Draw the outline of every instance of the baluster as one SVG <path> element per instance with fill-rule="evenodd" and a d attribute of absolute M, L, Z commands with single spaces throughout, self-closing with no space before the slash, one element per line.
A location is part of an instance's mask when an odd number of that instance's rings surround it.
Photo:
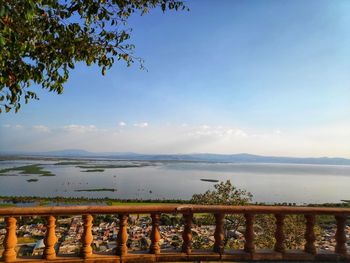
<path fill-rule="evenodd" d="M 55 234 L 55 226 L 56 228 L 55 222 L 56 220 L 54 216 L 51 215 L 47 217 L 46 232 L 46 234 L 44 240 L 45 248 L 43 253 L 43 257 L 48 260 L 51 260 L 56 258 L 56 252 L 54 247 L 56 242 L 57 242 L 57 238 Z"/>
<path fill-rule="evenodd" d="M 121 256 L 126 255 L 127 253 L 127 247 L 126 243 L 128 239 L 127 228 L 128 215 L 124 214 L 120 214 L 119 217 L 119 231 L 117 237 L 117 254 Z"/>
<path fill-rule="evenodd" d="M 189 254 L 191 253 L 192 247 L 192 242 L 191 244 L 192 238 L 192 233 L 191 229 L 192 225 L 193 215 L 192 213 L 187 213 L 189 214 L 183 214 L 184 222 L 184 230 L 182 234 L 183 240 L 182 248 L 182 252 Z"/>
<path fill-rule="evenodd" d="M 214 249 L 214 252 L 222 254 L 224 250 L 224 220 L 225 214 L 214 214 L 216 222 L 216 226 L 214 235 L 215 241 L 213 251 Z"/>
<path fill-rule="evenodd" d="M 152 223 L 151 240 L 150 253 L 157 254 L 161 253 L 160 252 L 159 239 L 160 241 L 160 233 L 159 229 L 160 215 L 159 213 L 153 213 L 152 215 L 151 213 Z"/>
<path fill-rule="evenodd" d="M 92 249 L 91 244 L 93 240 L 92 229 L 92 223 L 93 219 L 92 215 L 88 215 L 90 214 L 86 215 L 83 215 L 84 230 L 83 232 L 82 239 L 82 243 L 81 254 L 83 258 L 87 258 L 91 256 L 92 256 Z"/>
<path fill-rule="evenodd" d="M 16 253 L 15 248 L 17 243 L 16 230 L 16 218 L 12 217 L 7 217 L 5 218 L 6 224 L 6 233 L 4 241 L 4 251 L 2 255 L 5 262 L 15 261 L 16 259 Z"/>
<path fill-rule="evenodd" d="M 276 222 L 276 227 L 275 236 L 276 242 L 274 247 L 274 251 L 283 253 L 285 250 L 284 243 L 285 237 L 283 228 L 285 215 L 281 214 L 275 214 Z"/>
<path fill-rule="evenodd" d="M 244 251 L 250 253 L 254 253 L 255 249 L 254 240 L 254 230 L 253 226 L 254 222 L 254 214 L 246 214 L 244 215 L 246 222 L 246 228 L 244 236 L 245 236 L 245 240 Z"/>
<path fill-rule="evenodd" d="M 306 226 L 305 237 L 306 243 L 304 249 L 305 252 L 315 255 L 316 253 L 316 248 L 314 243 L 316 239 L 316 237 L 314 231 L 315 219 L 315 215 L 305 215 L 306 222 Z"/>
<path fill-rule="evenodd" d="M 335 252 L 339 254 L 346 254 L 347 252 L 346 243 L 345 226 L 346 220 L 346 216 L 335 216 L 335 217 L 337 225 L 336 235 L 335 233 L 336 243 Z"/>

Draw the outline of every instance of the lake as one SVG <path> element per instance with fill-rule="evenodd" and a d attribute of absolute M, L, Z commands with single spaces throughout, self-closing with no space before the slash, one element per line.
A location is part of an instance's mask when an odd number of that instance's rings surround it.
<path fill-rule="evenodd" d="M 206 179 L 223 181 L 230 180 L 237 187 L 253 193 L 253 202 L 280 203 L 284 202 L 301 204 L 306 203 L 315 203 L 338 202 L 342 200 L 350 200 L 350 166 L 334 165 L 277 164 L 250 164 L 228 163 L 178 162 L 117 161 L 113 160 L 84 160 L 85 164 L 68 164 L 56 165 L 64 160 L 1 160 L 0 165 L 0 170 L 3 169 L 33 164 L 39 164 L 44 170 L 52 172 L 56 176 L 41 176 L 36 174 L 26 175 L 20 174 L 21 171 L 9 171 L 0 175 L 0 196 L 33 196 L 52 197 L 56 196 L 73 197 L 83 197 L 98 198 L 105 197 L 125 199 L 190 199 L 193 194 L 200 193 L 213 188 L 214 182 L 203 181 L 200 179 Z M 100 189 L 100 191 L 84 191 L 92 189 Z M 97 169 L 100 171 L 90 172 Z"/>

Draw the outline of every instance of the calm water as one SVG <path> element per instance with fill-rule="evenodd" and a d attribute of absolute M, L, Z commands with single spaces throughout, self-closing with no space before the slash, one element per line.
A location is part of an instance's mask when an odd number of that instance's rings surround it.
<path fill-rule="evenodd" d="M 84 170 L 73 165 L 54 165 L 58 161 L 48 161 L 38 160 L 34 161 L 12 160 L 10 161 L 0 161 L 0 169 L 38 163 L 56 175 L 52 177 L 44 177 L 36 175 L 0 176 L 0 195 L 44 196 L 87 197 L 106 197 L 128 199 L 190 199 L 193 194 L 202 193 L 213 187 L 214 183 L 201 181 L 200 179 L 215 179 L 220 181 L 229 180 L 236 186 L 250 191 L 253 195 L 253 201 L 270 203 L 279 202 L 312 203 L 339 202 L 343 199 L 350 200 L 350 166 L 322 165 L 272 164 L 239 164 L 205 163 L 165 162 L 149 163 L 153 166 L 126 168 L 109 168 L 102 172 L 80 172 Z M 142 164 L 146 162 L 88 161 L 87 165 L 114 164 Z M 77 192 L 76 190 L 88 189 L 109 188 L 118 189 L 114 192 Z M 36 182 L 26 182 L 32 178 L 40 179 Z M 13 175 L 19 172 L 14 171 L 9 173 Z"/>

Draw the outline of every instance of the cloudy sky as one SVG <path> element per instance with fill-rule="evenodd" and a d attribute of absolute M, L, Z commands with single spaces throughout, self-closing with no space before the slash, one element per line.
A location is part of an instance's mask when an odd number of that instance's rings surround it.
<path fill-rule="evenodd" d="M 225 153 L 250 153 L 281 156 L 331 156 L 350 157 L 350 0 L 240 1 L 196 1 L 188 1 L 190 12 L 174 12 L 163 14 L 157 10 L 143 17 L 133 17 L 129 25 L 134 28 L 132 39 L 136 46 L 136 54 L 144 58 L 147 71 L 139 70 L 137 64 L 130 68 L 122 64 L 115 65 L 104 78 L 97 67 L 77 66 L 66 85 L 64 94 L 59 96 L 34 86 L 41 100 L 22 106 L 20 113 L 1 114 L 0 119 L 0 151 L 44 151 L 68 149 L 83 149 L 91 151 L 103 151 L 153 153 L 185 153 L 202 152 Z"/>

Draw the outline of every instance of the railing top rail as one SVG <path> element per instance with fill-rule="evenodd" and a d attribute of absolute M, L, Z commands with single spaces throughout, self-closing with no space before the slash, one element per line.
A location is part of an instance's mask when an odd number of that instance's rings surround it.
<path fill-rule="evenodd" d="M 98 206 L 66 206 L 44 207 L 14 207 L 0 208 L 0 216 L 20 216 L 43 215 L 73 215 L 96 214 L 135 214 L 158 213 L 211 213 L 240 214 L 248 213 L 255 214 L 314 214 L 346 216 L 350 216 L 350 208 L 339 208 L 317 207 L 305 207 L 283 206 L 233 206 L 211 205 L 185 205 L 167 204 L 165 205 L 134 205 Z"/>

